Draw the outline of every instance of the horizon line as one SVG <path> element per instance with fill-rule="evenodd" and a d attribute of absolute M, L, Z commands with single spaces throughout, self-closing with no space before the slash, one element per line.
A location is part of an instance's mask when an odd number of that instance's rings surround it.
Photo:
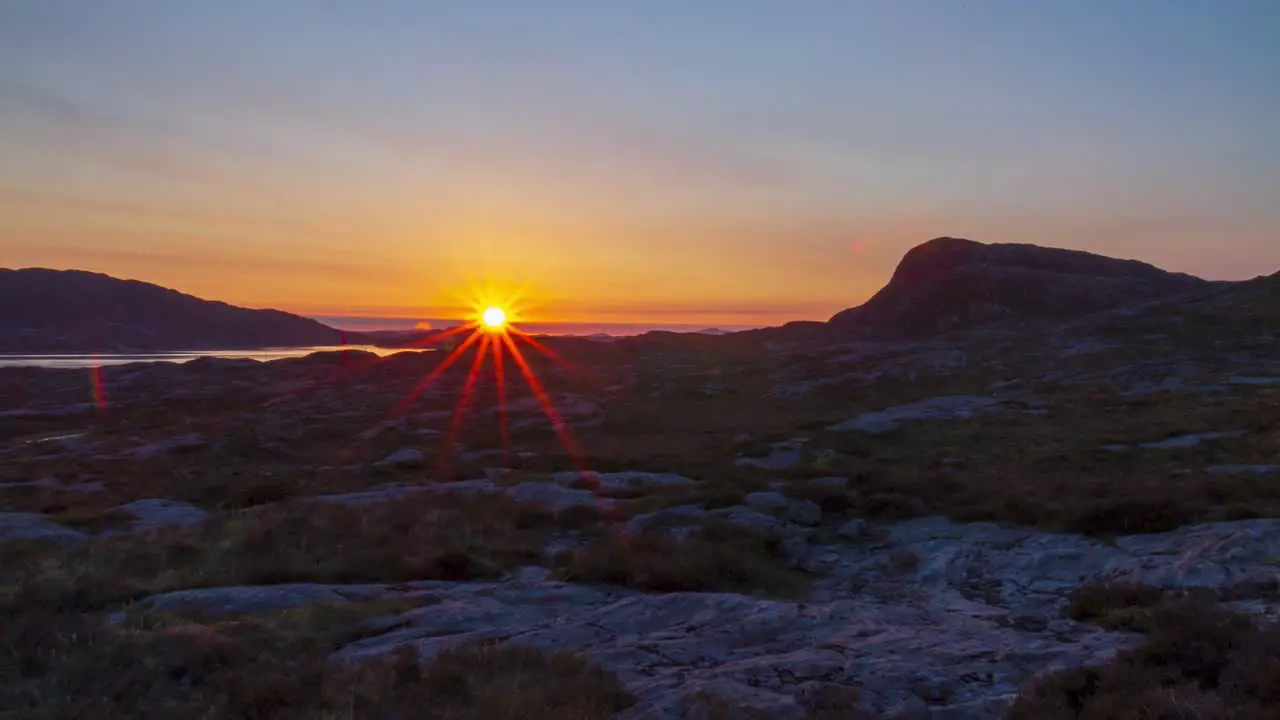
<path fill-rule="evenodd" d="M 768 323 L 665 322 L 660 320 L 640 321 L 603 321 L 581 320 L 552 321 L 540 320 L 515 324 L 529 331 L 542 331 L 562 335 L 564 330 L 630 331 L 643 332 L 655 330 L 690 331 L 694 332 L 708 330 L 739 331 L 775 326 Z M 425 318 L 406 316 L 381 316 L 308 314 L 303 316 L 337 329 L 355 332 L 433 330 L 453 328 L 467 324 L 469 320 L 458 318 Z"/>

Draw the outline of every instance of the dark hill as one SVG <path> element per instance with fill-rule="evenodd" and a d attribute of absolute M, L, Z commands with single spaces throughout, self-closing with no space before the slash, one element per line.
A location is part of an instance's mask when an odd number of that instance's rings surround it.
<path fill-rule="evenodd" d="M 919 337 L 1000 322 L 1063 322 L 1111 309 L 1211 287 L 1210 282 L 1188 275 L 1167 272 L 1140 261 L 1115 259 L 1086 252 L 1018 244 L 985 244 L 965 239 L 941 237 L 917 246 L 905 254 L 889 283 L 864 305 L 839 312 L 828 323 L 837 336 Z"/>
<path fill-rule="evenodd" d="M 0 270 L 0 352 L 112 352 L 123 351 L 327 345 L 342 343 L 343 333 L 315 321 L 278 311 L 247 309 L 201 299 L 152 284 L 120 279 L 90 272 L 38 269 Z"/>

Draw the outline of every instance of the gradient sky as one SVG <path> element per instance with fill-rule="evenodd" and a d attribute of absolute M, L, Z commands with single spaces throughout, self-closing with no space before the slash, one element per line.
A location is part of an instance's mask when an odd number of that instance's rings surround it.
<path fill-rule="evenodd" d="M 940 234 L 1080 248 L 1219 279 L 1241 279 L 1280 270 L 1280 3 L 1273 0 L 449 0 L 3 0 L 0 4 L 0 266 L 80 268 L 151 281 L 210 298 L 321 315 L 449 316 L 477 279 L 523 286 L 547 319 L 759 324 L 826 317 L 873 294 L 907 248 Z"/>

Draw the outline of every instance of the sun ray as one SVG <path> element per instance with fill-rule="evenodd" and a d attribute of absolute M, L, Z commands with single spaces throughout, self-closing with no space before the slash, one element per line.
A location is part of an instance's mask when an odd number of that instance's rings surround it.
<path fill-rule="evenodd" d="M 487 335 L 481 336 L 477 334 L 472 337 L 481 337 L 480 344 L 476 351 L 460 396 L 455 406 L 449 430 L 445 437 L 440 459 L 439 477 L 446 477 L 448 468 L 443 465 L 451 458 L 464 415 L 469 406 L 472 393 L 484 364 L 486 352 L 494 338 Z"/>
<path fill-rule="evenodd" d="M 462 325 L 447 329 L 436 336 L 427 338 L 427 342 L 439 342 L 467 332 L 473 332 L 477 327 L 475 323 L 468 322 Z"/>
<path fill-rule="evenodd" d="M 386 357 L 375 357 L 363 362 L 358 361 L 352 362 L 344 349 L 342 358 L 338 368 L 329 371 L 319 377 L 310 380 L 307 384 L 281 392 L 260 403 L 262 408 L 270 407 L 285 401 L 317 391 L 328 385 L 341 379 L 370 369 L 377 364 L 386 360 Z"/>
<path fill-rule="evenodd" d="M 469 351 L 475 352 L 453 412 L 440 455 L 441 471 L 454 452 L 466 414 L 474 404 L 475 393 L 483 378 L 488 353 L 493 352 L 492 378 L 494 382 L 503 462 L 509 462 L 512 450 L 508 378 L 510 374 L 507 353 L 532 392 L 555 433 L 576 466 L 586 473 L 585 459 L 554 402 L 517 343 L 526 344 L 576 376 L 584 376 L 582 369 L 516 326 L 523 316 L 523 287 L 514 292 L 499 292 L 491 283 L 471 285 L 461 298 L 473 312 L 464 324 L 424 337 L 423 344 L 435 344 L 448 355 L 399 400 L 371 430 L 360 436 L 359 442 L 371 440 L 393 418 L 403 413 L 452 366 Z M 468 336 L 454 348 L 449 339 L 464 334 Z"/>
<path fill-rule="evenodd" d="M 585 462 L 566 426 L 543 386 L 512 339 L 510 334 L 502 334 L 502 340 L 511 354 L 512 358 L 538 401 L 556 433 L 575 463 L 585 473 Z"/>
<path fill-rule="evenodd" d="M 499 429 L 503 454 L 504 465 L 508 463 L 510 458 L 510 444 L 508 420 L 506 401 L 505 372 L 501 343 L 496 340 L 491 345 L 494 358 L 494 374 L 497 398 L 499 422 Z"/>
<path fill-rule="evenodd" d="M 535 337 L 515 327 L 511 327 L 510 331 L 517 339 L 533 348 L 566 371 L 576 379 L 588 384 L 597 391 L 602 388 L 603 382 L 598 376 L 588 372 L 579 365 L 568 360 L 556 351 L 540 341 Z"/>
<path fill-rule="evenodd" d="M 429 386 L 466 352 L 469 347 L 480 340 L 481 335 L 474 333 L 456 348 L 435 368 L 412 388 L 401 401 L 394 406 L 383 420 L 387 420 L 405 412 Z"/>
<path fill-rule="evenodd" d="M 570 371 L 581 374 L 581 370 L 573 363 L 569 361 L 557 352 L 528 333 L 512 327 L 512 334 L 521 341 L 533 348 L 543 355 Z"/>

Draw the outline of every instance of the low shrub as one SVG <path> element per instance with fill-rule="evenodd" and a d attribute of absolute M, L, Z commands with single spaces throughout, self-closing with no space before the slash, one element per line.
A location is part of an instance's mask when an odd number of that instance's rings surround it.
<path fill-rule="evenodd" d="M 635 535 L 612 535 L 591 546 L 566 552 L 560 560 L 562 578 L 568 581 L 605 583 L 659 592 L 695 591 L 742 591 L 761 590 L 780 596 L 797 596 L 806 588 L 803 576 L 787 568 L 777 556 L 777 542 L 735 526 L 715 522 L 702 525 L 680 539 L 667 532 L 655 530 Z"/>
<path fill-rule="evenodd" d="M 544 545 L 556 531 L 551 516 L 500 496 L 474 497 L 424 496 L 412 499 L 350 507 L 335 503 L 301 502 L 219 517 L 193 528 L 164 528 L 144 533 L 97 538 L 64 551 L 47 553 L 30 567 L 15 590 L 16 601 L 37 609 L 92 610 L 166 591 L 203 587 L 311 582 L 334 583 L 395 582 L 430 579 L 461 580 L 498 577 L 504 570 L 541 561 Z"/>
<path fill-rule="evenodd" d="M 1010 711 L 1010 720 L 1110 720 L 1120 718 L 1195 718 L 1205 720 L 1275 718 L 1280 701 L 1280 628 L 1258 625 L 1254 618 L 1224 608 L 1204 596 L 1161 600 L 1153 605 L 1154 594 L 1131 586 L 1094 591 L 1072 603 L 1076 613 L 1089 617 L 1109 617 L 1121 609 L 1148 608 L 1147 620 L 1129 626 L 1147 632 L 1144 641 L 1132 650 L 1120 653 L 1109 663 L 1099 667 L 1073 669 L 1044 677 L 1023 693 Z"/>
<path fill-rule="evenodd" d="M 1074 620 L 1093 623 L 1108 629 L 1118 630 L 1123 629 L 1148 632 L 1152 627 L 1152 614 L 1155 608 L 1166 602 L 1166 590 L 1134 582 L 1112 582 L 1086 585 L 1079 588 L 1070 595 L 1067 615 Z"/>
<path fill-rule="evenodd" d="M 112 626 L 99 615 L 32 613 L 10 618 L 0 631 L 0 704 L 9 718 L 131 717 L 180 718 L 234 717 L 250 719 L 423 717 L 444 720 L 498 720 L 570 718 L 589 720 L 610 718 L 635 703 L 633 697 L 613 674 L 592 666 L 583 656 L 512 645 L 483 644 L 452 649 L 421 665 L 410 649 L 371 661 L 342 665 L 326 661 L 333 648 L 356 637 L 352 632 L 361 618 L 391 610 L 383 604 L 373 607 L 351 606 L 309 608 L 270 616 L 208 622 L 176 616 L 138 615 Z"/>

